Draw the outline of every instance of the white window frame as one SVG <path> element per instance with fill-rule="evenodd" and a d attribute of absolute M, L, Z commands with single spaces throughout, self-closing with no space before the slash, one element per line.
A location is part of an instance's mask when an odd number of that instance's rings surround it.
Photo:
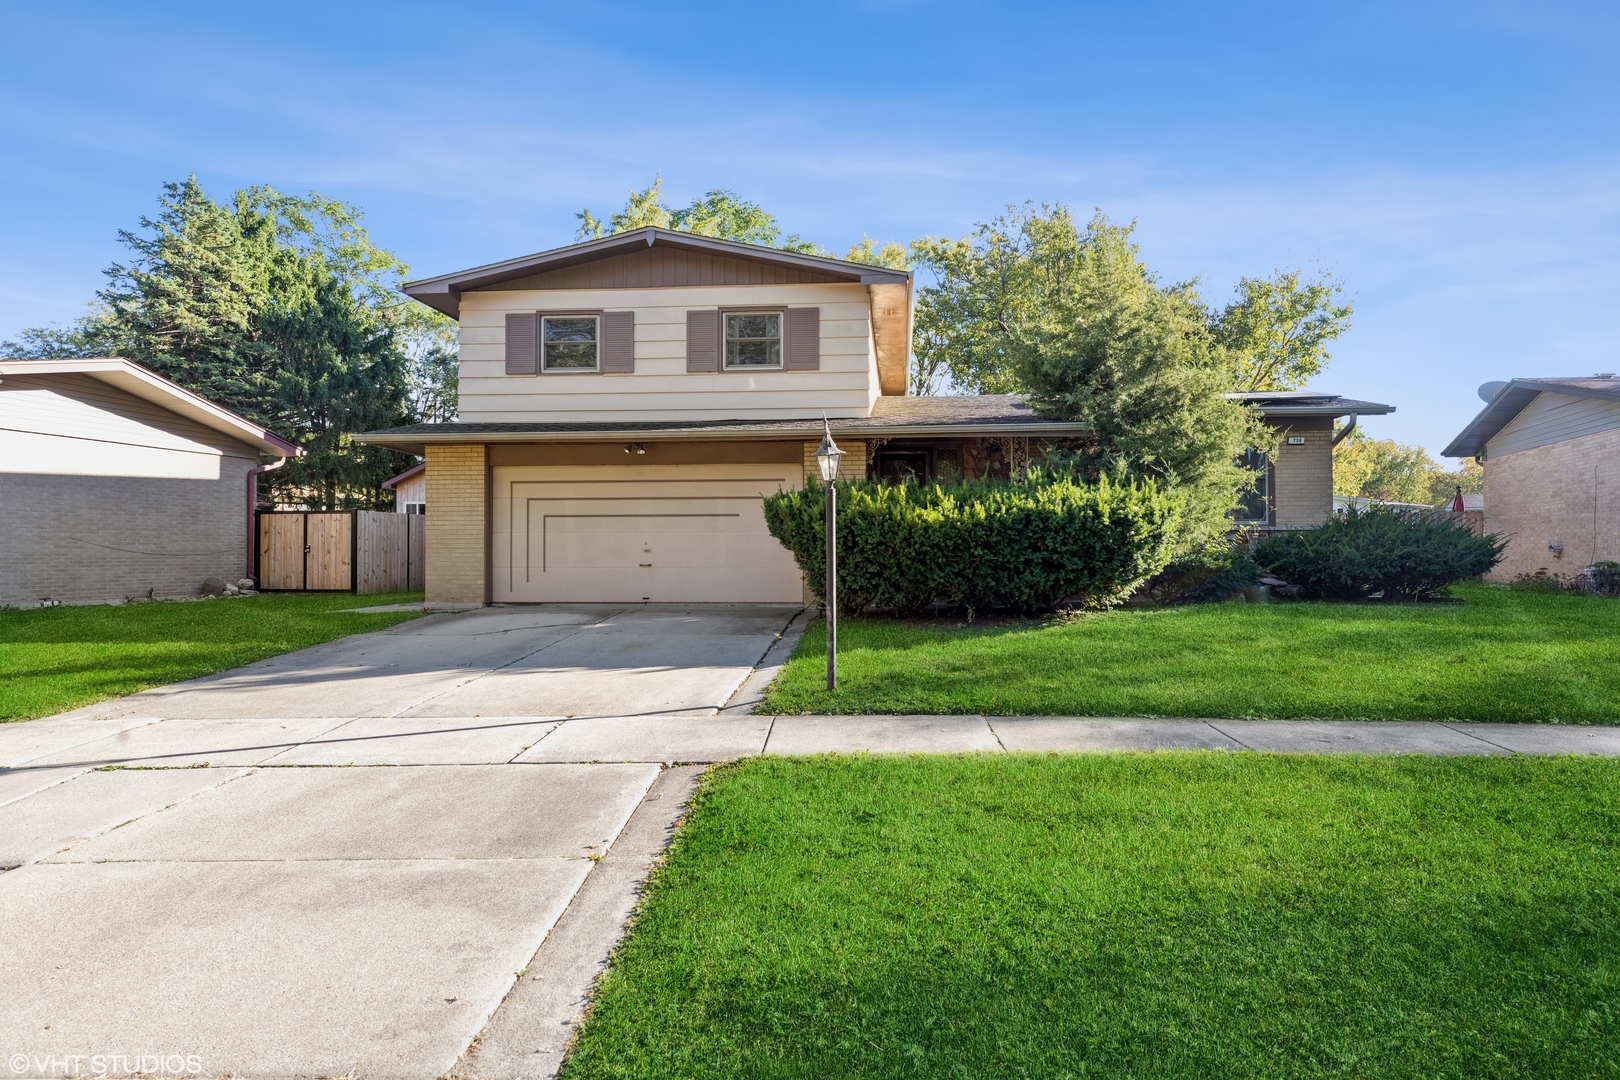
<path fill-rule="evenodd" d="M 785 323 L 786 310 L 778 308 L 763 308 L 757 309 L 739 308 L 735 309 L 722 309 L 720 333 L 720 364 L 722 372 L 781 371 L 785 369 L 786 352 Z M 728 318 L 757 315 L 777 317 L 778 362 L 774 365 L 742 364 L 733 365 L 728 362 L 728 346 L 730 339 L 727 330 Z M 753 341 L 770 339 L 748 338 L 739 340 Z"/>
<path fill-rule="evenodd" d="M 599 312 L 546 312 L 540 314 L 540 321 L 537 328 L 538 344 L 540 353 L 538 370 L 543 374 L 595 374 L 601 371 L 601 316 Z M 572 320 L 589 319 L 593 321 L 595 329 L 593 344 L 595 348 L 595 363 L 590 367 L 548 367 L 547 359 L 546 323 L 553 319 L 561 320 L 566 319 Z"/>

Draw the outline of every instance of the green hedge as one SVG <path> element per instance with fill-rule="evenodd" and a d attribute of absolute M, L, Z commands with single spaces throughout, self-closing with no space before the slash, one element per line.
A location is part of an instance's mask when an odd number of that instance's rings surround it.
<path fill-rule="evenodd" d="M 1303 588 L 1305 596 L 1343 600 L 1364 599 L 1380 593 L 1385 600 L 1429 599 L 1445 587 L 1483 575 L 1501 560 L 1507 541 L 1498 535 L 1474 536 L 1468 526 L 1444 513 L 1415 513 L 1372 507 L 1359 511 L 1352 507 L 1319 527 L 1262 541 L 1256 548 L 1254 560 L 1261 568 Z"/>
<path fill-rule="evenodd" d="M 858 612 L 870 606 L 913 613 L 934 602 L 978 608 L 1002 606 L 1022 612 L 1041 610 L 1073 597 L 1095 607 L 1115 603 L 1165 565 L 1177 501 L 1151 484 L 1126 484 L 1103 479 L 1094 485 L 1036 475 L 1024 484 L 969 482 L 953 485 L 889 485 L 871 482 L 838 482 L 839 594 L 841 611 Z M 825 489 L 813 481 L 805 488 L 764 498 L 767 527 L 794 555 L 816 595 L 825 595 Z"/>

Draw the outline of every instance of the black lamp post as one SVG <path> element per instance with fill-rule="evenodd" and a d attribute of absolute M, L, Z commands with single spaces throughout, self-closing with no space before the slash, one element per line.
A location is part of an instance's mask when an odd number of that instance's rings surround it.
<path fill-rule="evenodd" d="M 834 482 L 838 479 L 840 460 L 844 453 L 835 445 L 830 432 L 830 426 L 824 416 L 824 437 L 815 454 L 821 477 L 826 486 L 825 523 L 826 541 L 825 574 L 827 680 L 827 690 L 836 690 L 837 555 L 836 550 L 836 530 L 837 500 Z"/>

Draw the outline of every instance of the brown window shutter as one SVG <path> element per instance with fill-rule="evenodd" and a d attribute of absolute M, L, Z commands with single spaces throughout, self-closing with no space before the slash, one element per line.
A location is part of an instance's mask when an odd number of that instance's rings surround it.
<path fill-rule="evenodd" d="M 720 325 L 720 312 L 716 309 L 687 311 L 687 372 L 718 372 L 721 366 Z"/>
<path fill-rule="evenodd" d="M 634 373 L 634 311 L 617 312 L 604 312 L 601 318 L 601 341 L 600 372 L 605 373 Z"/>
<path fill-rule="evenodd" d="M 505 347 L 505 375 L 534 375 L 538 373 L 538 315 L 534 313 L 506 314 Z"/>
<path fill-rule="evenodd" d="M 786 313 L 784 370 L 806 371 L 819 369 L 819 308 L 789 308 Z"/>

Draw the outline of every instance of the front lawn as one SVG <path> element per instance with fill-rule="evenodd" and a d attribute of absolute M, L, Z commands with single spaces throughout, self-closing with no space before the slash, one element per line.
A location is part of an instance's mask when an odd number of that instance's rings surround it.
<path fill-rule="evenodd" d="M 1069 756 L 751 759 L 712 773 L 603 983 L 563 1078 L 1186 1077 L 1190 1080 L 1311 1077 L 1550 1078 L 1620 1076 L 1620 762 L 1598 759 L 1493 759 L 1161 753 Z"/>
<path fill-rule="evenodd" d="M 355 633 L 380 629 L 420 615 L 420 611 L 358 615 L 341 609 L 420 601 L 421 593 L 358 596 L 338 593 L 287 593 L 226 600 L 61 607 L 42 609 L 0 608 L 0 721 L 30 719 L 181 680 L 194 678 Z"/>
<path fill-rule="evenodd" d="M 1066 624 L 1032 621 L 970 627 L 957 620 L 843 619 L 839 626 L 839 691 L 826 693 L 824 626 L 813 624 L 759 711 L 833 713 L 957 713 L 1057 715 L 1523 721 L 1620 724 L 1620 601 L 1474 585 L 1452 590 L 1464 602 L 1430 604 L 1226 603 L 1153 610 L 1120 610 Z"/>

